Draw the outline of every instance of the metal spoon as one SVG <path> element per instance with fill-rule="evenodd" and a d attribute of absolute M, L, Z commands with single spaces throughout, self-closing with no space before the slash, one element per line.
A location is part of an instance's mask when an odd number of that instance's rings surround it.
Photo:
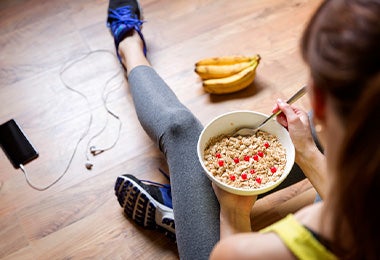
<path fill-rule="evenodd" d="M 235 133 L 232 134 L 232 136 L 236 136 L 240 135 L 242 136 L 253 135 L 263 126 L 271 119 L 281 113 L 281 110 L 280 110 L 275 113 L 274 113 L 263 121 L 260 125 L 254 128 L 248 128 L 244 127 L 244 128 L 237 129 Z M 304 86 L 299 90 L 290 98 L 287 101 L 288 104 L 292 104 L 306 93 L 306 86 Z"/>

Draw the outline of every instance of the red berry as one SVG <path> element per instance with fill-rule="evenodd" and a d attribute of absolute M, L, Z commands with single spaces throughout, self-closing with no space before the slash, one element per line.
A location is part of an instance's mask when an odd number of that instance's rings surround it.
<path fill-rule="evenodd" d="M 269 146 L 271 145 L 267 142 L 263 145 L 267 148 L 271 147 Z"/>
<path fill-rule="evenodd" d="M 255 172 L 254 168 L 253 170 L 252 168 L 250 171 L 251 174 L 254 174 Z"/>
<path fill-rule="evenodd" d="M 235 163 L 239 163 L 239 158 L 236 157 L 233 159 Z"/>
<path fill-rule="evenodd" d="M 216 153 L 216 155 L 214 155 L 218 158 L 221 158 L 221 154 L 220 153 Z"/>
<path fill-rule="evenodd" d="M 246 180 L 248 178 L 247 173 L 246 174 L 245 172 L 241 174 L 241 178 L 244 180 Z"/>
<path fill-rule="evenodd" d="M 265 154 L 261 151 L 258 151 L 258 155 L 261 157 L 265 156 L 263 155 Z"/>
<path fill-rule="evenodd" d="M 253 158 L 255 161 L 258 161 L 259 159 L 258 155 L 254 155 Z"/>
<path fill-rule="evenodd" d="M 231 181 L 235 181 L 236 180 L 236 176 L 232 174 L 230 174 L 230 179 Z"/>
<path fill-rule="evenodd" d="M 244 160 L 247 161 L 249 161 L 250 158 L 247 154 L 245 157 L 244 155 Z"/>
<path fill-rule="evenodd" d="M 261 184 L 262 181 L 261 178 L 258 177 L 255 179 L 257 183 Z"/>
<path fill-rule="evenodd" d="M 219 166 L 223 166 L 224 165 L 224 161 L 223 160 L 219 160 L 218 162 Z"/>
<path fill-rule="evenodd" d="M 273 174 L 274 173 L 277 171 L 276 166 L 275 168 L 274 166 L 270 168 L 270 170 Z"/>

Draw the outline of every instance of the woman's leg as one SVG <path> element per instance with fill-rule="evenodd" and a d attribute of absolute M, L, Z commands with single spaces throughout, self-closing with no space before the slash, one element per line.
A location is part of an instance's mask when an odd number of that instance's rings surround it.
<path fill-rule="evenodd" d="M 219 240 L 219 205 L 215 196 L 209 180 L 205 175 L 197 157 L 196 146 L 199 135 L 203 128 L 199 121 L 178 99 L 173 92 L 149 64 L 143 52 L 141 39 L 138 34 L 134 33 L 120 43 L 119 50 L 122 61 L 128 72 L 128 81 L 130 90 L 134 103 L 137 115 L 142 126 L 152 140 L 158 144 L 160 150 L 164 153 L 169 167 L 172 190 L 172 196 L 178 248 L 181 259 L 207 259 L 215 243 Z"/>

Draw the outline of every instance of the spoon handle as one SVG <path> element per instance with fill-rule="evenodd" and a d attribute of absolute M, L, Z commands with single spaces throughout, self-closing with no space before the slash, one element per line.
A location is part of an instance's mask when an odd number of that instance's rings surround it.
<path fill-rule="evenodd" d="M 306 86 L 304 86 L 299 90 L 291 97 L 286 101 L 286 103 L 291 104 L 293 103 L 301 97 L 306 93 Z M 274 113 L 262 122 L 258 127 L 259 128 L 267 122 L 274 117 L 278 115 L 283 111 L 279 110 L 275 113 Z"/>

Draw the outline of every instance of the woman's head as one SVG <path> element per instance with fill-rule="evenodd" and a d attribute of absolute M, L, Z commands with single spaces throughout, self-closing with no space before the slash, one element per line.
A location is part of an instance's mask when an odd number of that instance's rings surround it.
<path fill-rule="evenodd" d="M 338 244 L 345 239 L 342 235 L 342 223 L 345 223 L 354 242 L 349 252 L 351 258 L 374 258 L 378 255 L 377 247 L 380 243 L 380 216 L 375 209 L 380 193 L 380 152 L 379 147 L 380 131 L 379 126 L 380 94 L 380 0 L 329 0 L 324 1 L 311 20 L 304 33 L 301 47 L 303 56 L 310 69 L 311 78 L 315 90 L 321 93 L 331 101 L 334 113 L 344 131 L 343 141 L 338 150 L 338 158 L 335 164 L 337 169 L 334 187 L 334 196 L 331 196 L 331 202 L 334 208 L 334 220 L 335 242 Z"/>
<path fill-rule="evenodd" d="M 311 20 L 304 34 L 302 41 L 302 50 L 303 58 L 310 67 L 311 77 L 315 86 L 329 95 L 334 98 L 336 111 L 344 124 L 347 119 L 347 117 L 354 108 L 356 103 L 366 87 L 379 72 L 380 50 L 379 52 L 380 36 L 380 0 L 330 0 L 324 1 Z"/>

